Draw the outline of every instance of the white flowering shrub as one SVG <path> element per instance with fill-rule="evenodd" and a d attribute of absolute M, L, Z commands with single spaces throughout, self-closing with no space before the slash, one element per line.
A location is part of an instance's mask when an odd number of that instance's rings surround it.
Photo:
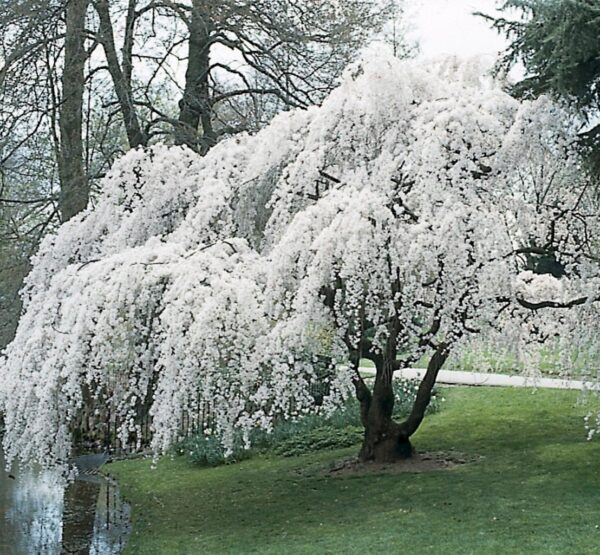
<path fill-rule="evenodd" d="M 315 410 L 314 382 L 327 379 L 327 391 L 317 410 L 329 412 L 356 387 L 366 431 L 364 458 L 377 458 L 383 436 L 406 441 L 419 425 L 441 363 L 477 338 L 511 352 L 533 367 L 535 347 L 552 340 L 566 367 L 585 358 L 590 380 L 598 377 L 598 201 L 574 151 L 575 129 L 571 115 L 545 98 L 521 103 L 507 95 L 476 61 L 402 62 L 379 51 L 348 68 L 338 88 L 318 107 L 281 114 L 262 132 L 222 142 L 202 158 L 184 148 L 159 146 L 126 154 L 104 180 L 98 203 L 43 242 L 23 293 L 26 307 L 15 339 L 0 359 L 0 408 L 6 423 L 4 446 L 8 459 L 36 460 L 47 465 L 67 460 L 73 426 L 82 408 L 99 403 L 118 413 L 121 440 L 141 435 L 135 415 L 143 409 L 151 414 L 154 450 L 161 453 L 177 440 L 184 411 L 189 419 L 209 410 L 214 431 L 227 449 L 240 434 L 246 443 L 253 428 L 270 429 L 276 417 L 294 418 Z M 434 354 L 408 420 L 400 426 L 392 421 L 389 400 L 392 370 L 428 354 Z M 378 374 L 371 392 L 355 371 L 361 356 L 374 360 Z"/>

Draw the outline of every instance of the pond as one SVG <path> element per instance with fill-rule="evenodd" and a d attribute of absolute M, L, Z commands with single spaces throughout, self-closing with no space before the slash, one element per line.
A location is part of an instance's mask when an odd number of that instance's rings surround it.
<path fill-rule="evenodd" d="M 84 476 L 64 487 L 49 473 L 26 471 L 6 471 L 2 453 L 0 448 L 0 555 L 43 555 L 74 554 L 115 555 L 121 552 L 125 544 L 129 531 L 130 507 L 121 500 L 117 485 L 111 480 L 100 475 Z"/>

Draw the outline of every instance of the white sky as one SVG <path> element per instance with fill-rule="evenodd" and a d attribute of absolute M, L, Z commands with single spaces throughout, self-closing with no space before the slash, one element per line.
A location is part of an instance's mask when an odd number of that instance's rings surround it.
<path fill-rule="evenodd" d="M 495 9 L 498 0 L 405 0 L 405 6 L 408 30 L 413 29 L 414 36 L 418 39 L 420 46 L 420 56 L 427 57 L 445 54 L 455 54 L 461 56 L 466 56 L 478 54 L 488 54 L 495 57 L 499 51 L 503 50 L 507 43 L 503 36 L 497 34 L 483 18 L 473 16 L 471 12 L 478 11 L 493 15 L 497 13 Z"/>
<path fill-rule="evenodd" d="M 499 52 L 505 49 L 508 44 L 506 39 L 491 28 L 484 18 L 473 16 L 473 12 L 478 11 L 491 15 L 501 15 L 495 8 L 502 0 L 404 0 L 404 17 L 402 22 L 410 41 L 418 40 L 419 46 L 419 57 L 427 58 L 451 54 L 463 57 L 475 55 L 489 55 L 494 61 Z M 216 48 L 217 56 L 238 61 L 243 68 L 244 64 L 237 54 L 232 54 L 230 50 L 224 47 L 220 49 Z M 519 66 L 510 71 L 509 76 L 515 80 L 523 76 L 523 68 Z M 185 63 L 180 70 L 182 81 L 185 70 Z"/>

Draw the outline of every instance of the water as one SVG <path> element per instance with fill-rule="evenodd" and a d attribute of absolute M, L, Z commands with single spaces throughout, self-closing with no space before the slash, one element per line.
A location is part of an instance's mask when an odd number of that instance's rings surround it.
<path fill-rule="evenodd" d="M 112 481 L 101 476 L 84 476 L 64 488 L 51 473 L 19 472 L 9 473 L 4 470 L 4 461 L 0 448 L 0 555 L 49 555 L 70 554 L 115 555 L 121 552 L 125 544 L 129 530 L 130 508 L 120 498 L 117 485 Z"/>

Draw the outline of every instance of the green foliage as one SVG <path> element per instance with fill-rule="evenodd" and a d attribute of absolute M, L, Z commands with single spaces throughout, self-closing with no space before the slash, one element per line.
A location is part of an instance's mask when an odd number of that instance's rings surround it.
<path fill-rule="evenodd" d="M 275 424 L 271 433 L 266 433 L 262 431 L 257 432 L 253 439 L 253 444 L 260 450 L 264 452 L 275 452 L 278 446 L 294 438 L 309 437 L 313 431 L 325 428 L 332 430 L 340 430 L 360 426 L 360 421 L 357 403 L 354 399 L 349 399 L 346 403 L 327 417 L 318 414 L 308 415 L 300 419 L 294 421 L 290 420 L 284 420 L 280 421 Z"/>
<path fill-rule="evenodd" d="M 246 449 L 241 436 L 235 436 L 232 451 L 227 457 L 219 437 L 202 434 L 191 436 L 181 441 L 174 449 L 177 454 L 186 456 L 194 464 L 208 467 L 237 462 L 249 458 L 256 453 L 273 454 L 283 456 L 295 456 L 322 450 L 343 448 L 359 444 L 363 435 L 363 429 L 360 420 L 358 402 L 351 398 L 329 416 L 313 414 L 294 421 L 284 420 L 277 422 L 270 433 L 256 429 L 250 438 L 252 449 Z M 415 399 L 418 388 L 418 382 L 414 380 L 400 379 L 394 381 L 394 417 L 400 419 L 408 415 Z M 439 399 L 434 389 L 427 413 L 437 412 L 439 406 Z"/>
<path fill-rule="evenodd" d="M 600 108 L 600 3 L 596 0 L 506 0 L 501 8 L 506 14 L 516 11 L 520 14 L 517 18 L 494 17 L 480 14 L 491 22 L 492 26 L 511 41 L 500 62 L 500 68 L 506 71 L 520 61 L 525 66 L 526 76 L 513 87 L 513 93 L 520 97 L 534 97 L 546 93 L 574 104 L 584 117 L 596 117 Z M 588 155 L 592 170 L 596 175 L 600 175 L 600 124 L 581 135 L 582 150 Z"/>
<path fill-rule="evenodd" d="M 290 437 L 277 444 L 274 444 L 271 450 L 274 454 L 287 457 L 296 456 L 326 449 L 336 449 L 353 446 L 357 444 L 361 441 L 363 434 L 363 428 L 356 426 L 349 426 L 342 428 L 337 428 L 331 425 L 325 425 L 306 430 L 302 433 Z"/>
<path fill-rule="evenodd" d="M 503 58 L 504 67 L 510 67 L 518 61 L 522 61 L 528 74 L 526 78 L 517 84 L 515 91 L 521 95 L 537 96 L 543 93 L 552 93 L 560 97 L 574 99 L 579 107 L 585 110 L 597 111 L 600 106 L 600 90 L 597 85 L 600 75 L 600 4 L 595 0 L 507 0 L 502 7 L 503 11 L 517 10 L 521 17 L 517 19 L 490 18 L 494 27 L 512 41 Z"/>
<path fill-rule="evenodd" d="M 362 435 L 356 433 L 360 425 L 358 409 L 355 401 L 351 399 L 327 418 L 321 415 L 308 415 L 296 421 L 283 420 L 276 423 L 270 433 L 256 429 L 250 437 L 252 448 L 246 449 L 240 436 L 235 437 L 232 453 L 227 457 L 219 437 L 199 434 L 185 439 L 174 449 L 176 453 L 188 457 L 191 462 L 200 466 L 215 466 L 228 463 L 234 463 L 250 457 L 257 453 L 273 453 L 283 455 L 293 455 L 323 449 L 344 447 L 358 443 Z"/>
<path fill-rule="evenodd" d="M 214 436 L 199 434 L 185 439 L 180 444 L 176 446 L 176 452 L 181 455 L 186 455 L 192 463 L 200 466 L 211 467 L 227 463 L 234 463 L 251 457 L 251 452 L 245 448 L 241 437 L 237 436 L 234 440 L 232 452 L 227 457 L 221 440 Z"/>

